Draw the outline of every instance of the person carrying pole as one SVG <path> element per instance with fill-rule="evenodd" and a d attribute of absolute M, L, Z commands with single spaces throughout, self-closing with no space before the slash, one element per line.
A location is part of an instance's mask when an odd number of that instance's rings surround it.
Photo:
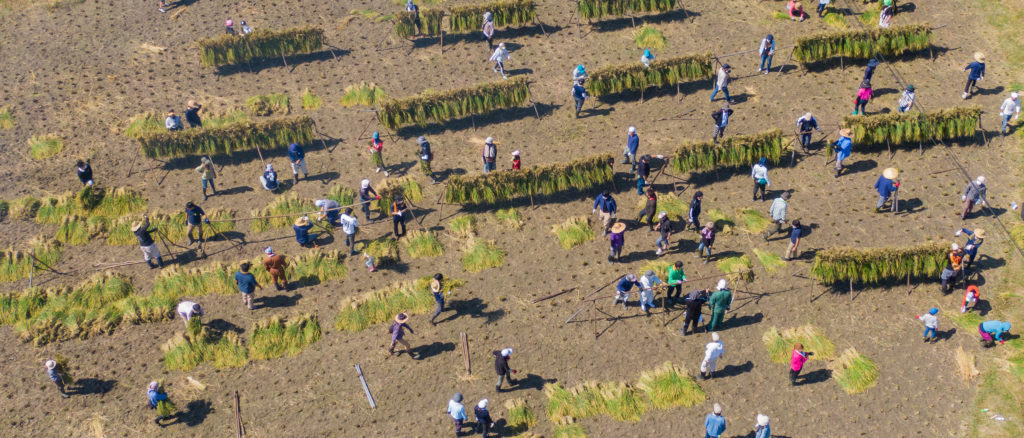
<path fill-rule="evenodd" d="M 963 209 L 961 213 L 961 219 L 964 220 L 970 215 L 974 206 L 979 203 L 984 206 L 987 205 L 987 187 L 985 183 L 986 180 L 984 176 L 978 176 L 974 182 L 969 182 L 962 195 L 962 201 L 964 202 Z"/>
<path fill-rule="evenodd" d="M 709 297 L 709 305 L 712 315 L 707 327 L 708 330 L 715 331 L 720 329 L 725 315 L 731 307 L 733 297 L 732 293 L 727 287 L 727 280 L 721 279 L 717 282 L 716 291 Z"/>
<path fill-rule="evenodd" d="M 836 156 L 835 159 L 835 178 L 839 178 L 844 169 L 843 160 L 849 158 L 852 153 L 852 149 L 853 145 L 851 137 L 851 130 L 848 128 L 839 129 L 839 137 L 833 144 Z"/>
<path fill-rule="evenodd" d="M 213 195 L 216 195 L 216 190 L 214 181 L 216 177 L 216 173 L 211 159 L 205 156 L 201 158 L 201 164 L 194 170 L 201 175 L 202 191 L 204 201 L 208 199 L 207 192 L 207 185 L 211 188 Z"/>
<path fill-rule="evenodd" d="M 800 137 L 800 144 L 804 152 L 808 152 L 808 149 L 812 142 L 812 131 L 820 131 L 817 120 L 816 119 L 811 112 L 808 112 L 801 117 L 797 119 L 796 124 Z"/>
<path fill-rule="evenodd" d="M 879 196 L 879 198 L 876 204 L 876 213 L 884 212 L 882 208 L 886 201 L 898 190 L 899 184 L 896 180 L 898 177 L 899 173 L 898 169 L 890 167 L 885 169 L 874 186 Z"/>
<path fill-rule="evenodd" d="M 150 234 L 158 230 L 155 228 L 150 228 L 150 223 L 147 215 L 143 215 L 143 221 L 136 221 L 131 224 L 131 229 L 138 241 L 143 254 L 144 260 L 151 269 L 159 268 L 163 268 L 163 264 L 161 255 L 154 240 Z"/>
<path fill-rule="evenodd" d="M 291 143 L 288 148 L 287 154 L 290 162 L 293 175 L 293 181 L 296 185 L 298 181 L 298 177 L 300 170 L 303 174 L 303 178 L 308 179 L 308 167 L 306 162 L 304 149 L 297 143 Z"/>
<path fill-rule="evenodd" d="M 768 171 L 766 165 L 766 158 L 762 157 L 756 164 L 752 166 L 751 176 L 753 180 L 753 193 L 752 200 L 757 201 L 759 191 L 762 201 L 767 201 L 765 194 L 766 187 L 770 185 L 770 181 L 768 178 Z"/>
<path fill-rule="evenodd" d="M 764 71 L 766 75 L 770 72 L 773 57 L 776 50 L 776 45 L 772 34 L 768 34 L 761 42 L 759 47 L 760 61 L 758 72 Z"/>
<path fill-rule="evenodd" d="M 264 269 L 270 274 L 275 287 L 279 291 L 285 291 L 288 287 L 287 275 L 286 270 L 288 266 L 285 256 L 275 253 L 272 248 L 268 246 L 264 249 L 265 257 L 263 261 Z"/>

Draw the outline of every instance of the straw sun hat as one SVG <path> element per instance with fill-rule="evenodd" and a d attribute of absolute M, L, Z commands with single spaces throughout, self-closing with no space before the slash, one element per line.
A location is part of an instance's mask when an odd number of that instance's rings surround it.
<path fill-rule="evenodd" d="M 973 56 L 976 61 L 983 63 L 985 62 L 985 55 L 981 52 L 975 52 Z"/>
<path fill-rule="evenodd" d="M 294 223 L 294 225 L 299 226 L 306 226 L 310 223 L 308 218 L 304 216 L 303 217 L 299 217 Z"/>
<path fill-rule="evenodd" d="M 614 233 L 620 233 L 626 230 L 626 224 L 622 222 L 616 222 L 611 228 L 611 232 Z"/>
<path fill-rule="evenodd" d="M 888 179 L 894 179 L 898 177 L 899 173 L 898 169 L 890 167 L 883 170 L 883 176 Z"/>
<path fill-rule="evenodd" d="M 409 317 L 405 312 L 397 314 L 394 320 L 398 323 L 402 324 L 408 321 Z"/>
<path fill-rule="evenodd" d="M 852 131 L 848 128 L 842 128 L 844 129 L 840 129 L 839 134 L 845 137 L 847 137 L 851 136 Z"/>

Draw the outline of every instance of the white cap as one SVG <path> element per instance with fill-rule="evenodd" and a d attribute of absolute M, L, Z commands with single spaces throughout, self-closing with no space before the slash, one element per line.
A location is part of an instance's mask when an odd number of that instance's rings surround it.
<path fill-rule="evenodd" d="M 976 183 L 979 184 L 984 184 L 986 180 L 987 179 L 983 176 L 978 176 L 976 180 Z"/>
<path fill-rule="evenodd" d="M 326 202 L 324 201 L 326 200 L 316 200 L 313 204 L 317 207 L 323 207 Z"/>
<path fill-rule="evenodd" d="M 630 133 L 634 133 L 636 132 L 636 128 L 634 126 L 630 126 L 628 129 L 629 134 Z"/>
<path fill-rule="evenodd" d="M 268 163 L 266 166 L 266 170 L 269 171 L 273 171 L 273 165 Z"/>
<path fill-rule="evenodd" d="M 483 399 L 478 403 L 478 407 L 482 409 L 487 407 L 488 401 L 487 399 Z"/>
<path fill-rule="evenodd" d="M 716 414 L 721 414 L 722 412 L 722 407 L 720 404 L 716 403 L 715 403 L 713 407 L 713 412 Z"/>
<path fill-rule="evenodd" d="M 511 355 L 514 352 L 512 348 L 504 348 L 506 349 L 502 349 L 500 353 L 501 355 L 506 357 Z"/>
<path fill-rule="evenodd" d="M 658 216 L 659 218 L 659 219 L 663 217 L 667 216 L 667 212 L 665 211 L 661 211 Z"/>
<path fill-rule="evenodd" d="M 953 250 L 957 250 L 959 249 L 959 245 L 956 243 L 952 243 L 951 248 Z"/>
<path fill-rule="evenodd" d="M 365 188 L 369 187 L 370 184 L 370 180 L 368 179 L 363 179 L 361 182 L 361 188 Z"/>
<path fill-rule="evenodd" d="M 720 336 L 717 332 L 713 332 L 711 335 L 712 340 L 716 342 L 720 341 Z"/>
<path fill-rule="evenodd" d="M 727 286 L 727 281 L 724 279 L 720 279 L 717 284 L 717 290 L 721 290 L 726 288 Z"/>
<path fill-rule="evenodd" d="M 159 383 L 156 381 L 151 381 L 148 386 L 149 389 L 152 390 L 157 390 L 159 387 Z"/>
<path fill-rule="evenodd" d="M 520 155 L 520 151 L 518 150 L 516 150 L 512 152 L 511 155 L 515 156 L 519 156 Z"/>
<path fill-rule="evenodd" d="M 1010 97 L 1013 99 L 1017 99 L 1019 96 L 1018 92 L 1011 92 Z"/>
<path fill-rule="evenodd" d="M 56 361 L 52 360 L 47 360 L 45 363 L 46 368 L 51 370 L 56 368 L 57 364 Z"/>
<path fill-rule="evenodd" d="M 273 251 L 272 247 L 269 246 L 264 248 L 264 253 L 269 255 L 273 253 Z"/>
<path fill-rule="evenodd" d="M 488 137 L 485 139 L 485 143 L 493 143 L 494 140 L 493 137 Z"/>
<path fill-rule="evenodd" d="M 635 281 L 636 279 L 635 275 L 631 273 L 626 275 L 626 278 L 631 281 Z"/>
<path fill-rule="evenodd" d="M 764 427 L 768 425 L 769 421 L 769 417 L 765 415 L 758 413 L 756 419 L 757 425 L 760 426 Z"/>

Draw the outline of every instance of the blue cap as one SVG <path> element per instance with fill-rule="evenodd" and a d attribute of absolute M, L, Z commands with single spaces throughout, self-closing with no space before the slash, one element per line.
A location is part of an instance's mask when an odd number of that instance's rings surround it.
<path fill-rule="evenodd" d="M 772 34 L 768 34 L 766 37 L 767 40 L 769 41 L 773 41 L 774 38 Z"/>
<path fill-rule="evenodd" d="M 585 70 L 584 66 L 581 64 L 579 64 L 576 69 L 579 72 L 584 72 Z"/>
<path fill-rule="evenodd" d="M 379 132 L 376 131 L 372 133 L 372 138 L 376 140 L 379 139 Z"/>
<path fill-rule="evenodd" d="M 929 312 L 932 315 L 934 315 L 938 313 L 939 309 L 935 307 L 934 307 L 930 309 Z"/>
<path fill-rule="evenodd" d="M 651 53 L 649 49 L 645 49 L 644 52 L 644 56 L 647 57 L 652 57 Z"/>
<path fill-rule="evenodd" d="M 759 160 L 758 164 L 762 166 L 764 166 L 766 163 L 766 159 L 767 158 L 763 157 Z"/>

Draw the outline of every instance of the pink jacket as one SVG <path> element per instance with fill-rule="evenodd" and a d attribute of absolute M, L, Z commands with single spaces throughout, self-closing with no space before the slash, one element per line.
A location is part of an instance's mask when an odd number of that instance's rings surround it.
<path fill-rule="evenodd" d="M 859 99 L 867 101 L 871 99 L 872 95 L 872 89 L 870 88 L 860 88 L 857 93 L 857 96 Z"/>
<path fill-rule="evenodd" d="M 794 349 L 792 354 L 791 361 L 791 369 L 795 371 L 800 371 L 808 359 L 806 355 L 795 349 Z"/>

